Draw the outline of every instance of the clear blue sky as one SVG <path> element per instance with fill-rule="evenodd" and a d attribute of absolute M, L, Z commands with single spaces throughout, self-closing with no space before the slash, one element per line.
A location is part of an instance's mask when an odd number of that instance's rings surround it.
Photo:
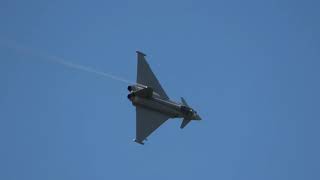
<path fill-rule="evenodd" d="M 100 1 L 32 0 L 28 1 L 2 0 L 0 4 L 0 63 L 0 180 L 55 180 L 120 179 L 161 180 L 166 179 L 271 180 L 316 180 L 320 179 L 319 109 L 320 105 L 319 65 L 320 55 L 320 5 L 318 1 L 276 0 L 217 0 L 211 1 L 171 0 L 152 1 L 148 0 Z M 75 63 L 86 65 L 133 80 L 136 72 L 136 49 L 145 52 L 154 71 L 172 99 L 177 100 L 182 96 L 200 113 L 204 121 L 191 123 L 184 131 L 179 129 L 181 120 L 170 120 L 150 137 L 147 145 L 143 146 L 131 142 L 135 135 L 135 110 L 126 98 L 126 84 L 43 61 L 37 57 L 7 48 L 4 44 L 13 41 L 42 53 L 62 57 Z"/>

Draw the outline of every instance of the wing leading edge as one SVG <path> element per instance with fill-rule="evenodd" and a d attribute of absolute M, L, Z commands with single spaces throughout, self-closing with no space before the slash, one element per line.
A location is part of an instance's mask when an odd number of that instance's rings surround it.
<path fill-rule="evenodd" d="M 136 107 L 136 137 L 135 142 L 142 144 L 145 139 L 158 128 L 166 121 L 170 118 L 169 117 L 163 114 L 159 113 L 155 111 L 150 110 L 140 107 Z"/>
<path fill-rule="evenodd" d="M 143 85 L 152 87 L 154 91 L 158 93 L 161 97 L 165 99 L 169 99 L 169 98 L 164 90 L 156 77 L 152 71 L 148 63 L 145 58 L 146 55 L 138 51 L 137 50 L 138 62 L 137 79 L 137 83 Z"/>

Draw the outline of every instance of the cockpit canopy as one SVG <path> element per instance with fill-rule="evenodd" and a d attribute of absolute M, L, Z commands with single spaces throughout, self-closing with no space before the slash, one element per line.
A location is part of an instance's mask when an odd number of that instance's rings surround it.
<path fill-rule="evenodd" d="M 181 106 L 181 110 L 184 114 L 188 115 L 192 115 L 196 112 L 191 108 L 186 106 Z"/>

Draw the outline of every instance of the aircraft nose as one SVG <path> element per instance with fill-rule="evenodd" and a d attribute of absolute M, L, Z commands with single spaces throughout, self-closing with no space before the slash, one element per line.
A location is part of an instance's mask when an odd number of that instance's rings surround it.
<path fill-rule="evenodd" d="M 202 119 L 197 113 L 195 116 L 195 120 L 202 120 Z"/>

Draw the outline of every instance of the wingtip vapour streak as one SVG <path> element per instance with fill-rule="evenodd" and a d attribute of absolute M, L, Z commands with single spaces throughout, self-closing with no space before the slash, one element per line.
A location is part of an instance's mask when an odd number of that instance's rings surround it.
<path fill-rule="evenodd" d="M 40 57 L 42 61 L 45 61 L 54 63 L 62 65 L 66 67 L 82 71 L 95 74 L 100 76 L 105 77 L 128 84 L 136 84 L 133 82 L 128 80 L 114 75 L 110 73 L 103 72 L 91 67 L 78 64 L 71 62 L 59 57 L 53 56 L 44 55 L 43 53 L 36 52 L 36 51 L 16 44 L 16 43 L 11 42 L 5 45 L 6 47 L 14 50 L 20 53 L 30 54 L 31 55 Z"/>
<path fill-rule="evenodd" d="M 133 82 L 130 81 L 120 77 L 105 72 L 99 71 L 91 67 L 85 66 L 78 64 L 74 64 L 76 63 L 69 62 L 57 57 L 51 57 L 52 62 L 54 62 L 67 67 L 70 68 L 87 72 L 92 73 L 105 77 L 115 80 L 123 82 L 128 84 L 132 84 Z"/>

